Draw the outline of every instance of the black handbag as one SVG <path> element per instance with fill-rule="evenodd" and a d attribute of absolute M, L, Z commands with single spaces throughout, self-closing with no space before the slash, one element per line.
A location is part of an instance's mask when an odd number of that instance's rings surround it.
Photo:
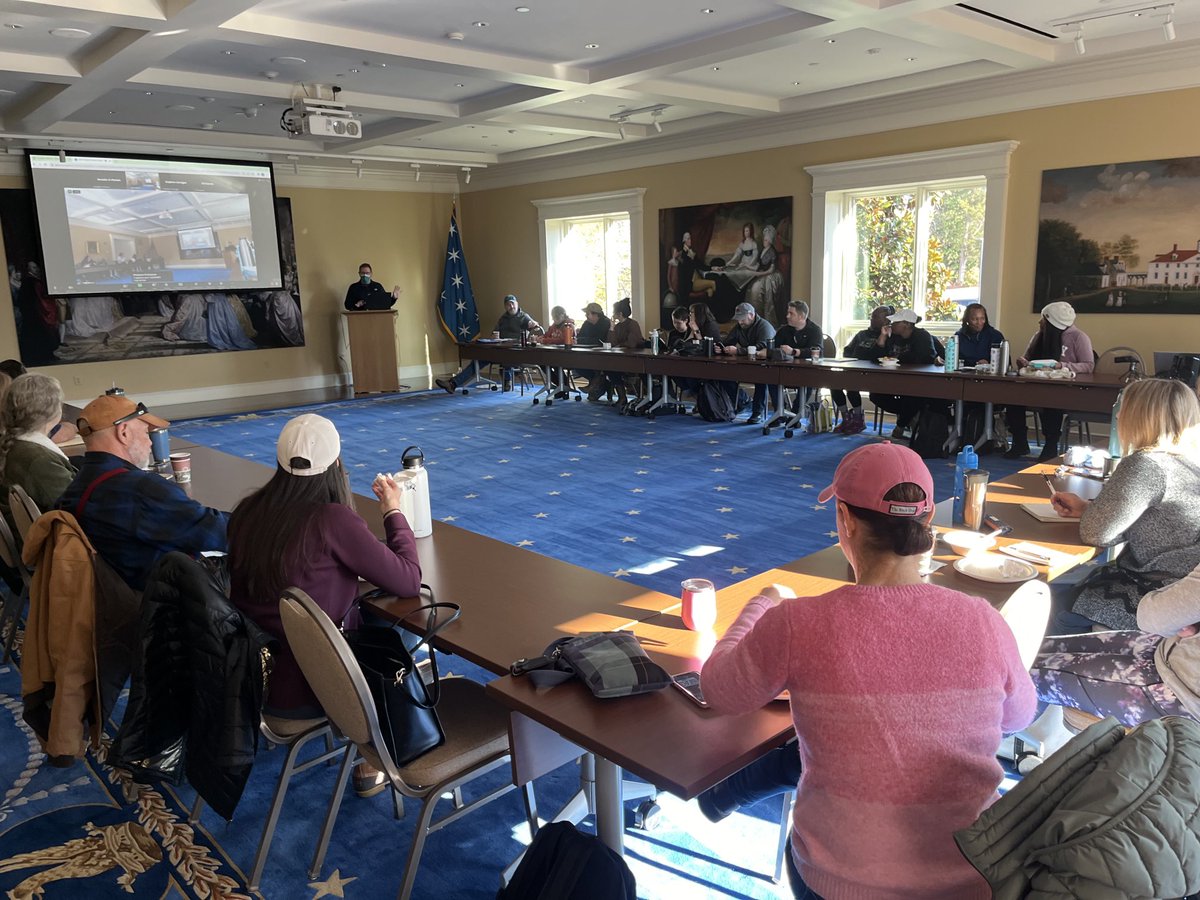
<path fill-rule="evenodd" d="M 439 632 L 462 615 L 458 604 L 434 602 L 415 610 L 404 619 L 428 611 L 425 633 L 411 649 L 405 645 L 403 638 L 407 633 L 395 627 L 368 625 L 346 633 L 345 638 L 362 671 L 371 693 L 384 742 L 396 765 L 402 767 L 445 742 L 445 735 L 436 711 L 440 696 L 440 681 L 435 652 L 430 642 Z M 413 657 L 422 646 L 428 646 L 431 678 L 427 685 L 416 666 Z M 439 622 L 438 610 L 451 610 L 453 614 Z M 421 591 L 433 594 L 425 584 Z"/>

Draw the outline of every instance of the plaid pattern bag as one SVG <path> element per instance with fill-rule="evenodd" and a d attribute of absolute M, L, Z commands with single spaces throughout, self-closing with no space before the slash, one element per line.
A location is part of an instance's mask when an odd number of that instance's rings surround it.
<path fill-rule="evenodd" d="M 597 698 L 618 697 L 661 690 L 672 681 L 664 669 L 648 657 L 635 636 L 627 632 L 615 631 L 588 634 L 560 639 L 548 646 L 541 657 L 515 661 L 509 669 L 513 675 L 529 674 L 531 680 L 539 687 L 556 685 L 576 676 L 585 683 Z"/>

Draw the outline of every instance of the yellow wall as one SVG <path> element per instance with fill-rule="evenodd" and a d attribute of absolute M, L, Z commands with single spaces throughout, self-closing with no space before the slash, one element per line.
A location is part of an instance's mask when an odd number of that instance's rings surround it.
<path fill-rule="evenodd" d="M 651 303 L 658 291 L 658 211 L 662 208 L 792 194 L 794 198 L 793 294 L 806 298 L 810 282 L 811 178 L 803 171 L 806 166 L 1006 140 L 1020 142 L 1011 162 L 1000 313 L 992 319 L 1021 349 L 1037 324 L 1031 300 L 1034 271 L 1041 175 L 1044 169 L 1197 155 L 1196 130 L 1162 125 L 1200 102 L 1200 90 L 1194 89 L 1054 107 L 728 156 L 467 194 L 462 204 L 473 282 L 485 322 L 489 299 L 513 290 L 535 316 L 544 305 L 538 268 L 537 214 L 532 200 L 644 187 L 644 295 Z M 1114 345 L 1131 345 L 1146 357 L 1154 350 L 1180 350 L 1200 348 L 1200 317 L 1132 315 L 1082 315 L 1077 324 L 1090 335 L 1099 351 Z M 1185 239 L 1191 231 L 1200 229 L 1200 219 L 1179 223 Z"/>
<path fill-rule="evenodd" d="M 306 347 L 49 367 L 42 370 L 60 379 L 67 397 L 78 399 L 96 395 L 116 382 L 133 394 L 258 383 L 342 372 L 338 361 L 340 315 L 347 285 L 357 277 L 357 268 L 362 261 L 372 262 L 377 278 L 389 289 L 398 282 L 404 291 L 398 303 L 397 342 L 401 369 L 431 364 L 434 373 L 456 368 L 457 354 L 437 322 L 434 301 L 440 291 L 450 204 L 445 194 L 278 187 L 278 194 L 291 198 L 306 339 Z M 11 306 L 0 303 L 0 358 L 19 357 Z M 0 179 L 0 187 L 25 187 L 23 179 Z"/>

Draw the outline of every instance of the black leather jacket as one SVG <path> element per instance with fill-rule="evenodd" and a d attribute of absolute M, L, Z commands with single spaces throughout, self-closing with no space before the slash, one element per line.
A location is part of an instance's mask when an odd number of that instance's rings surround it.
<path fill-rule="evenodd" d="M 199 562 L 178 551 L 164 555 L 152 570 L 143 599 L 138 653 L 134 660 L 128 707 L 109 756 L 110 764 L 130 769 L 138 780 L 165 779 L 178 783 L 184 777 L 219 815 L 230 820 L 243 791 L 258 746 L 260 713 L 270 666 L 270 638 L 228 601 L 228 576 L 224 558 Z"/>

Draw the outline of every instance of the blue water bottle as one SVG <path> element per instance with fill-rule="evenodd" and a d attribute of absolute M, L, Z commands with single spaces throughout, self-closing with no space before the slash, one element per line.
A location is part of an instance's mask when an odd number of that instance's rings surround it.
<path fill-rule="evenodd" d="M 955 525 L 964 524 L 964 472 L 978 467 L 978 458 L 974 447 L 968 444 L 960 450 L 956 458 L 954 482 L 954 493 L 952 517 Z"/>

